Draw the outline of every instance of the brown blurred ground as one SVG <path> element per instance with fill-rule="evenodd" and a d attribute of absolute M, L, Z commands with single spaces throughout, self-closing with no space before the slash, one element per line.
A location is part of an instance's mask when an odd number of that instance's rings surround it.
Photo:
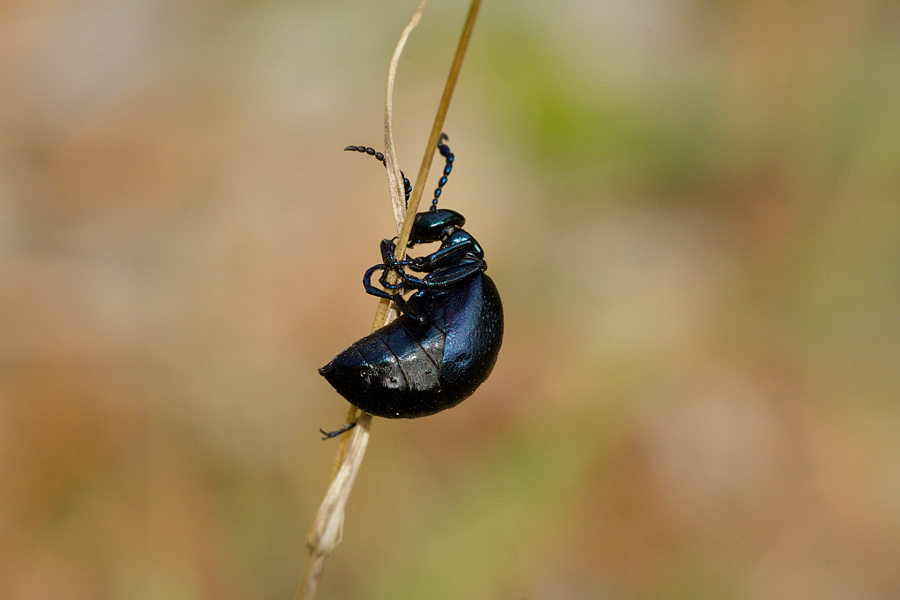
<path fill-rule="evenodd" d="M 507 335 L 495 374 L 468 402 L 442 415 L 410 422 L 379 421 L 348 511 L 344 543 L 327 564 L 322 599 L 892 599 L 900 597 L 900 13 L 896 2 L 573 2 L 486 2 L 446 126 L 458 161 L 442 202 L 466 214 L 505 300 Z M 358 283 L 392 226 L 383 170 L 374 160 L 342 154 L 344 144 L 381 145 L 383 87 L 390 51 L 415 3 L 51 0 L 0 5 L 0 599 L 291 599 L 304 557 L 303 536 L 328 479 L 336 444 L 320 442 L 316 429 L 338 426 L 346 407 L 314 370 L 369 328 L 375 305 Z M 395 113 L 401 166 L 415 172 L 466 7 L 433 0 L 401 63 Z"/>

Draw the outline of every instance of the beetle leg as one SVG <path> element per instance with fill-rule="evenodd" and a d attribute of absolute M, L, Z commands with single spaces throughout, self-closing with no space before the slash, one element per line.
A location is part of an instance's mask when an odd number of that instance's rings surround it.
<path fill-rule="evenodd" d="M 386 271 L 378 281 L 388 289 L 400 289 L 406 286 L 409 276 L 402 272 L 402 269 L 396 269 L 400 277 L 400 281 L 396 284 L 389 284 L 384 280 L 387 274 L 388 268 L 385 264 L 377 264 L 366 271 L 363 280 L 365 291 L 371 295 L 382 298 L 394 301 L 401 312 L 402 313 L 419 322 L 424 322 L 424 317 L 415 313 L 401 294 L 391 294 L 375 287 L 371 282 L 371 278 L 375 271 L 380 270 Z M 415 278 L 418 281 L 422 281 Z"/>
<path fill-rule="evenodd" d="M 402 267 L 393 267 L 389 269 L 385 268 L 384 272 L 379 279 L 379 282 L 384 289 L 391 290 L 397 290 L 406 287 L 405 283 L 408 277 L 403 270 Z M 390 271 L 393 271 L 397 273 L 399 278 L 397 283 L 391 283 L 387 281 L 387 277 Z"/>
<path fill-rule="evenodd" d="M 425 317 L 416 313 L 400 293 L 396 295 L 394 295 L 393 299 L 401 313 L 406 315 L 410 318 L 420 323 L 425 323 Z"/>
<path fill-rule="evenodd" d="M 319 429 L 320 432 L 324 437 L 321 439 L 326 440 L 335 437 L 351 429 L 356 426 L 358 421 L 358 417 L 349 423 L 345 423 L 342 427 L 336 430 L 329 432 Z"/>
<path fill-rule="evenodd" d="M 443 239 L 441 247 L 433 253 L 415 259 L 414 264 L 410 266 L 410 270 L 417 272 L 432 272 L 443 268 L 455 266 L 461 262 L 466 262 L 472 259 L 481 259 L 484 255 L 482 248 L 471 234 L 461 229 L 459 229 Z"/>
<path fill-rule="evenodd" d="M 421 259 L 413 259 L 409 258 L 398 260 L 394 255 L 396 248 L 396 237 L 389 240 L 386 239 L 381 241 L 381 250 L 382 260 L 386 270 L 394 270 L 402 275 L 402 268 L 408 266 L 414 265 L 419 263 Z"/>
<path fill-rule="evenodd" d="M 451 267 L 447 267 L 436 270 L 426 276 L 424 282 L 428 288 L 439 289 L 456 285 L 478 272 L 486 269 L 486 265 L 483 260 L 475 259 L 465 261 Z"/>
<path fill-rule="evenodd" d="M 396 249 L 395 240 L 398 238 L 394 238 L 381 240 L 380 249 L 383 263 L 386 265 L 390 265 L 395 262 L 394 253 Z"/>
<path fill-rule="evenodd" d="M 376 288 L 371 282 L 371 278 L 376 270 L 385 270 L 387 267 L 383 264 L 377 264 L 367 270 L 363 278 L 364 289 L 368 294 L 387 299 L 393 299 L 393 295 Z"/>
<path fill-rule="evenodd" d="M 428 282 L 425 280 L 415 277 L 404 272 L 400 272 L 401 279 L 404 287 L 410 289 L 423 289 L 429 287 Z"/>

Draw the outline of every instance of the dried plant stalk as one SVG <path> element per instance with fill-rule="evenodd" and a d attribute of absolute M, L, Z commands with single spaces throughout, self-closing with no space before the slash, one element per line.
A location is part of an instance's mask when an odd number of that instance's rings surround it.
<path fill-rule="evenodd" d="M 456 52 L 426 147 L 425 154 L 417 176 L 408 207 L 408 214 L 401 231 L 396 245 L 397 251 L 396 255 L 398 259 L 403 257 L 417 210 L 436 149 L 439 137 L 443 129 L 446 116 L 462 63 L 482 0 L 472 0 Z"/>
<path fill-rule="evenodd" d="M 307 536 L 308 555 L 297 594 L 297 600 L 314 600 L 326 558 L 341 541 L 345 507 L 368 443 L 372 416 L 351 406 L 347 422 L 352 422 L 359 415 L 356 427 L 341 436 L 341 443 L 336 459 L 331 483 L 314 519 Z M 392 110 L 393 90 L 397 67 L 402 50 L 411 32 L 419 22 L 425 2 L 423 0 L 401 35 L 390 64 L 387 90 L 385 121 L 385 159 L 394 212 L 399 232 L 396 255 L 398 259 L 403 259 L 413 222 L 423 191 L 452 95 L 480 5 L 480 0 L 472 0 L 468 15 L 438 110 L 409 203 L 406 208 L 392 134 Z M 388 299 L 380 299 L 372 330 L 379 329 L 396 316 L 396 308 Z"/>

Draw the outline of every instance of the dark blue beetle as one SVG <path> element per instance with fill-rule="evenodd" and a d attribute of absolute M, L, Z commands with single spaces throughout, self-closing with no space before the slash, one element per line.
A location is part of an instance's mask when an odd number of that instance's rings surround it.
<path fill-rule="evenodd" d="M 437 208 L 438 198 L 452 168 L 454 158 L 442 135 L 437 147 L 447 162 L 430 210 L 416 215 L 408 246 L 440 241 L 440 248 L 426 256 L 398 260 L 394 259 L 395 239 L 381 242 L 382 262 L 366 270 L 363 282 L 367 293 L 395 301 L 401 313 L 395 321 L 352 344 L 319 371 L 340 394 L 356 407 L 375 416 L 390 418 L 415 418 L 433 414 L 456 405 L 471 395 L 490 373 L 496 361 L 503 335 L 503 315 L 501 301 L 494 282 L 484 273 L 487 267 L 482 249 L 474 237 L 462 229 L 466 219 L 455 211 Z M 345 149 L 366 152 L 384 162 L 383 155 L 367 147 L 350 146 Z M 371 277 L 378 271 L 384 271 L 379 279 L 382 290 L 372 284 Z M 388 283 L 387 274 L 393 271 L 397 276 L 396 283 Z M 351 425 L 325 435 L 330 438 L 348 429 Z M 417 290 L 407 301 L 401 294 L 408 290 Z M 407 199 L 410 189 L 409 182 L 404 177 Z"/>

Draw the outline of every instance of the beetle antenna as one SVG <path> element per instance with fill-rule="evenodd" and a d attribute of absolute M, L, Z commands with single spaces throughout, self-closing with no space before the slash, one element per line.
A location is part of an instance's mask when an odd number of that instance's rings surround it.
<path fill-rule="evenodd" d="M 454 160 L 454 155 L 450 150 L 449 146 L 443 142 L 449 139 L 446 133 L 441 133 L 437 146 L 439 152 L 446 160 L 445 166 L 442 177 L 440 179 L 434 193 L 434 197 L 431 204 L 430 211 L 435 211 L 444 185 L 448 182 L 448 177 L 451 172 Z"/>
<path fill-rule="evenodd" d="M 344 148 L 344 151 L 355 151 L 373 156 L 386 167 L 385 158 L 383 153 L 377 151 L 371 147 L 350 145 Z M 403 181 L 406 202 L 408 203 L 412 189 L 411 183 L 405 176 L 401 169 L 400 173 Z"/>

